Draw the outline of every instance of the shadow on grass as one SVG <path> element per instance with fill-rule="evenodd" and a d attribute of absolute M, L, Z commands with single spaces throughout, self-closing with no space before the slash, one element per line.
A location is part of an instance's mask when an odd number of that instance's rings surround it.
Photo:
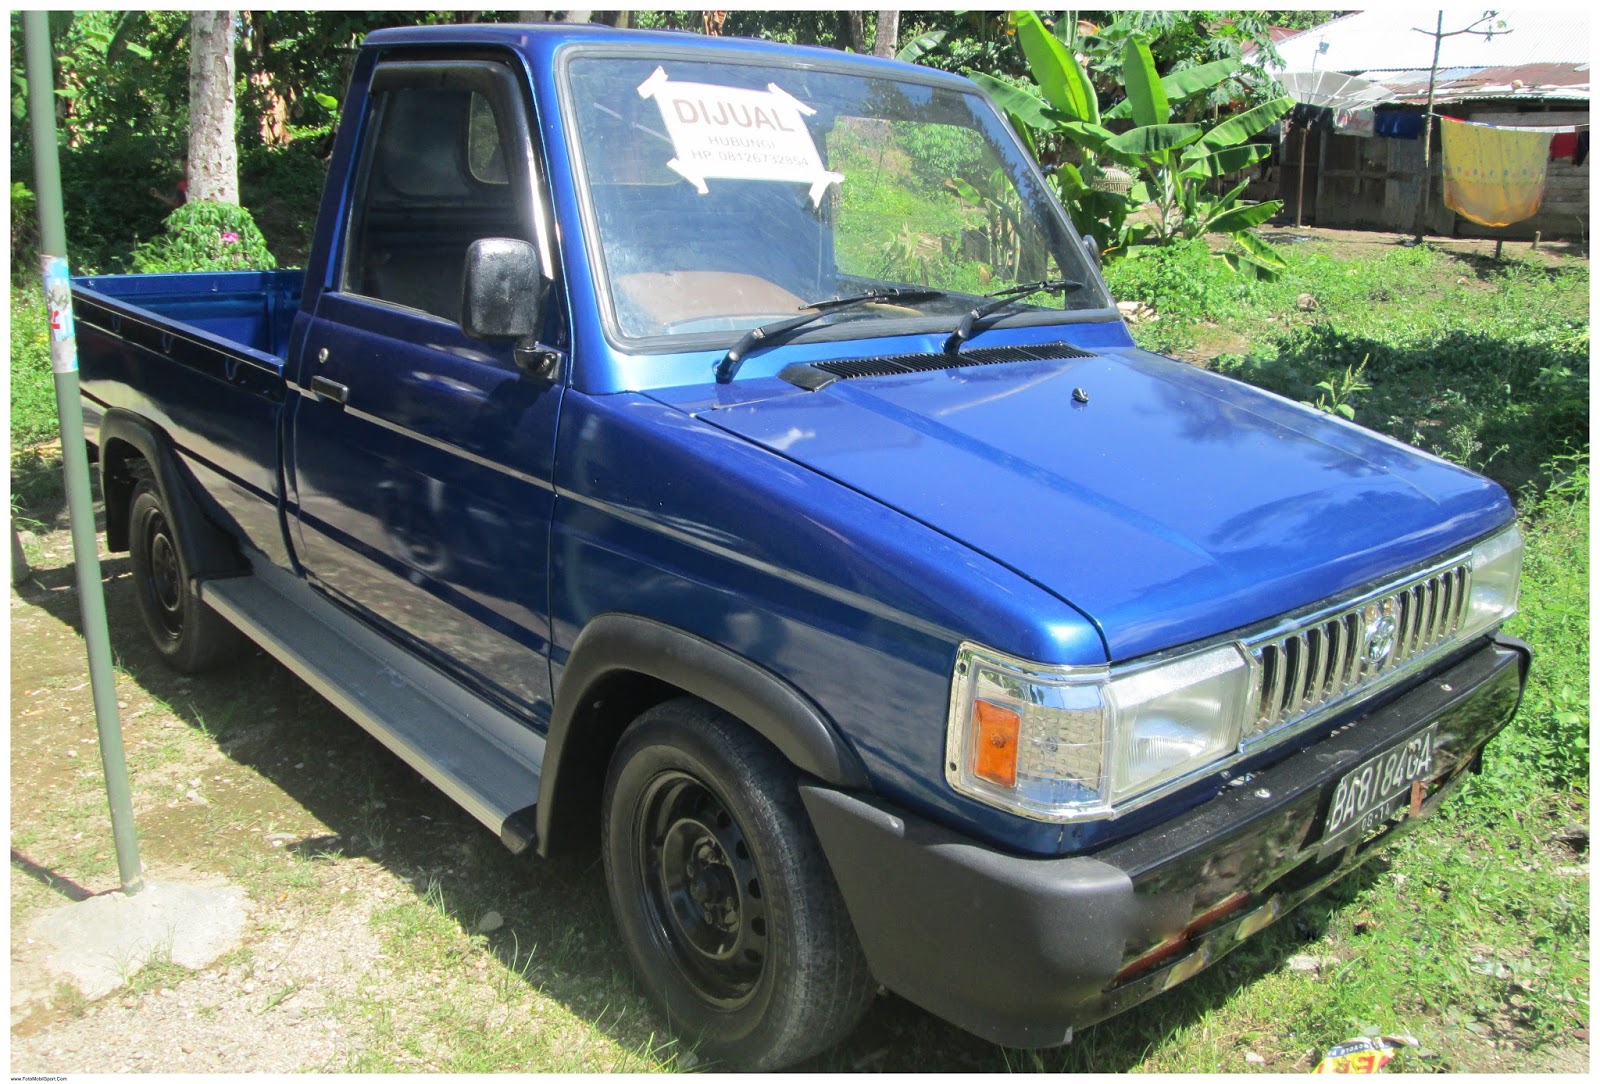
<path fill-rule="evenodd" d="M 257 774 L 283 793 L 282 811 L 292 815 L 302 810 L 328 829 L 283 848 L 305 859 L 325 854 L 369 859 L 409 882 L 419 899 L 433 889 L 438 907 L 470 935 L 489 910 L 503 914 L 506 926 L 488 935 L 488 947 L 507 968 L 524 975 L 524 981 L 593 1023 L 630 1051 L 659 1048 L 659 1028 L 614 1024 L 618 1006 L 632 1005 L 636 997 L 621 944 L 615 937 L 597 855 L 544 861 L 514 856 L 475 820 L 281 665 L 259 651 L 215 673 L 186 678 L 170 670 L 148 642 L 137 610 L 129 560 L 119 555 L 101 563 L 113 652 L 120 669 L 183 723 L 208 736 L 231 761 Z M 213 809 L 181 806 L 144 818 L 139 827 L 140 849 L 149 865 L 185 866 L 228 874 L 240 848 L 216 845 Z M 14 594 L 82 635 L 74 568 L 39 568 Z M 256 824 L 251 832 L 228 835 L 269 849 L 260 826 L 274 818 L 277 808 L 229 814 Z"/>
<path fill-rule="evenodd" d="M 1486 474 L 1513 495 L 1540 478 L 1543 463 L 1587 445 L 1589 383 L 1587 339 L 1565 338 L 1508 340 L 1483 331 L 1454 329 L 1415 345 L 1345 331 L 1329 322 L 1296 328 L 1278 337 L 1269 351 L 1222 364 L 1223 371 L 1283 396 L 1314 403 L 1322 394 L 1318 381 L 1338 382 L 1344 371 L 1360 369 L 1369 387 L 1350 395 L 1357 423 Z"/>
<path fill-rule="evenodd" d="M 53 870 L 47 868 L 36 863 L 15 848 L 10 851 L 11 866 L 71 902 L 81 902 L 94 897 L 95 893 Z"/>

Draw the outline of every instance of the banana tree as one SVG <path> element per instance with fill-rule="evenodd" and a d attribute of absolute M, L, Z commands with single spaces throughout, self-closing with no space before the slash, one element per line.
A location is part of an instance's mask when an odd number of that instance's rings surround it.
<path fill-rule="evenodd" d="M 1281 210 L 1281 200 L 1248 205 L 1240 203 L 1244 182 L 1219 197 L 1207 192 L 1208 182 L 1245 170 L 1267 157 L 1271 148 L 1246 142 L 1288 111 L 1294 102 L 1286 97 L 1274 99 L 1209 128 L 1197 123 L 1173 123 L 1173 107 L 1220 84 L 1240 66 L 1237 60 L 1223 60 L 1159 77 L 1146 41 L 1133 35 L 1123 44 L 1121 70 L 1126 99 L 1102 113 L 1093 84 L 1072 52 L 1032 12 L 1016 12 L 1011 19 L 1040 95 L 988 77 L 977 77 L 1035 149 L 1041 139 L 1069 141 L 1079 149 L 1082 166 L 1061 162 L 1053 176 L 1067 205 L 1104 210 L 1103 189 L 1092 182 L 1106 162 L 1134 171 L 1139 180 L 1128 192 L 1119 211 L 1099 220 L 1109 234 L 1109 255 L 1137 254 L 1141 233 L 1157 246 L 1210 233 L 1227 235 L 1231 248 L 1218 254 L 1231 268 L 1271 276 L 1285 266 L 1274 248 L 1251 231 Z M 1128 225 L 1129 214 L 1149 203 L 1154 211 L 1148 223 Z M 1132 127 L 1116 133 L 1105 123 L 1132 120 Z"/>

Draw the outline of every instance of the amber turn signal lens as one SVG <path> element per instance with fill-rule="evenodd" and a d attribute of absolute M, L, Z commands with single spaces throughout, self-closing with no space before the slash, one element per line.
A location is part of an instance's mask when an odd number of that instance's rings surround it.
<path fill-rule="evenodd" d="M 1020 715 L 1015 711 L 979 699 L 974 703 L 976 724 L 973 774 L 985 780 L 1008 788 L 1016 785 Z"/>

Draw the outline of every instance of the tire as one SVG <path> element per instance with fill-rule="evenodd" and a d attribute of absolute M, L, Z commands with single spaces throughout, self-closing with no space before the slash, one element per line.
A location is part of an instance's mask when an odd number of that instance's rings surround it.
<path fill-rule="evenodd" d="M 135 591 L 142 620 L 155 647 L 169 666 L 181 673 L 194 674 L 213 669 L 242 655 L 248 642 L 233 626 L 204 603 L 191 585 L 188 559 L 152 476 L 140 470 L 130 502 L 129 546 Z"/>
<path fill-rule="evenodd" d="M 612 757 L 604 790 L 603 858 L 613 910 L 635 972 L 672 1029 L 703 1057 L 753 1070 L 775 1070 L 835 1045 L 855 1027 L 876 990 L 841 898 L 799 798 L 797 771 L 782 755 L 736 720 L 696 699 L 678 699 L 658 705 L 641 715 L 623 735 Z"/>

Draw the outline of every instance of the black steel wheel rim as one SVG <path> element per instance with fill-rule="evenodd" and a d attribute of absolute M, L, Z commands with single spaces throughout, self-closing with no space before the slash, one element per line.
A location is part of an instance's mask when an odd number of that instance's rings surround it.
<path fill-rule="evenodd" d="M 182 571 L 176 548 L 164 517 L 158 512 L 151 512 L 145 523 L 146 572 L 144 594 L 151 605 L 150 609 L 167 635 L 176 639 L 182 632 Z"/>
<path fill-rule="evenodd" d="M 656 776 L 645 789 L 637 806 L 637 861 L 642 902 L 653 937 L 683 979 L 706 1003 L 722 1009 L 737 1009 L 755 994 L 767 960 L 767 918 L 760 877 L 742 830 L 719 796 L 690 774 L 673 771 Z"/>

